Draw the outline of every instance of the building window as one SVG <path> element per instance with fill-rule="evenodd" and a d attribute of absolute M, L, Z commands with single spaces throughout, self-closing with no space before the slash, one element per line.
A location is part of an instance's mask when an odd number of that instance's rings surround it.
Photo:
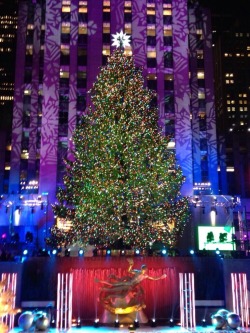
<path fill-rule="evenodd" d="M 125 33 L 129 35 L 133 34 L 132 33 L 132 28 L 131 23 L 125 23 Z"/>
<path fill-rule="evenodd" d="M 205 92 L 203 90 L 199 90 L 198 93 L 198 99 L 205 99 Z"/>
<path fill-rule="evenodd" d="M 148 88 L 153 90 L 157 90 L 157 78 L 155 74 L 148 74 L 147 77 L 147 86 Z"/>
<path fill-rule="evenodd" d="M 174 89 L 174 84 L 173 75 L 171 74 L 165 74 L 164 77 L 164 87 L 166 91 L 170 90 L 170 91 Z"/>
<path fill-rule="evenodd" d="M 82 71 L 79 71 L 77 74 L 77 87 L 80 88 L 86 88 L 86 82 L 87 84 L 86 77 L 86 72 Z"/>
<path fill-rule="evenodd" d="M 110 46 L 108 43 L 107 45 L 103 45 L 103 49 L 102 54 L 105 56 L 110 56 Z"/>
<path fill-rule="evenodd" d="M 110 34 L 110 23 L 108 22 L 104 22 L 103 25 L 103 33 L 106 34 Z"/>
<path fill-rule="evenodd" d="M 87 13 L 87 1 L 79 1 L 79 13 Z"/>
<path fill-rule="evenodd" d="M 198 79 L 204 79 L 205 77 L 204 71 L 198 71 L 197 76 Z"/>
<path fill-rule="evenodd" d="M 78 51 L 78 66 L 86 66 L 87 64 L 87 50 L 84 48 L 80 48 L 79 46 Z"/>
<path fill-rule="evenodd" d="M 164 53 L 164 67 L 167 68 L 172 68 L 173 66 L 173 56 L 172 52 L 166 51 Z"/>

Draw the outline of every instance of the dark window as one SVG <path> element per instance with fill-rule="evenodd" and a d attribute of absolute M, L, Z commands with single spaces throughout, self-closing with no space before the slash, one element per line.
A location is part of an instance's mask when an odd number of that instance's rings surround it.
<path fill-rule="evenodd" d="M 167 68 L 172 68 L 173 66 L 173 57 L 172 52 L 164 52 L 164 67 Z"/>
<path fill-rule="evenodd" d="M 106 22 L 110 22 L 110 12 L 103 12 L 103 21 Z"/>
<path fill-rule="evenodd" d="M 69 54 L 66 54 L 66 55 L 62 53 L 61 52 L 60 64 L 63 65 L 69 65 L 70 61 L 70 59 Z"/>
<path fill-rule="evenodd" d="M 26 67 L 30 67 L 31 69 L 32 65 L 32 58 L 33 60 L 32 55 L 28 54 L 30 55 L 26 55 L 26 58 L 25 63 Z"/>
<path fill-rule="evenodd" d="M 26 84 L 29 83 L 31 83 L 32 77 L 32 72 L 31 68 L 26 68 L 25 71 L 25 75 L 24 79 Z"/>
<path fill-rule="evenodd" d="M 69 85 L 69 78 L 60 78 L 60 86 L 63 87 L 68 87 Z"/>
<path fill-rule="evenodd" d="M 156 58 L 148 58 L 147 61 L 147 67 L 152 68 L 156 68 Z"/>
<path fill-rule="evenodd" d="M 201 110 L 205 109 L 206 105 L 206 103 L 205 99 L 198 99 L 199 109 Z"/>
<path fill-rule="evenodd" d="M 78 19 L 80 23 L 86 23 L 88 20 L 88 14 L 86 13 L 79 13 L 78 15 Z"/>
<path fill-rule="evenodd" d="M 171 25 L 172 23 L 172 16 L 168 15 L 167 16 L 163 16 L 163 23 L 166 25 Z"/>
<path fill-rule="evenodd" d="M 164 36 L 164 46 L 171 46 L 172 44 L 172 36 Z"/>
<path fill-rule="evenodd" d="M 78 50 L 78 66 L 86 66 L 87 64 L 87 53 L 86 49 L 80 48 Z"/>
<path fill-rule="evenodd" d="M 199 127 L 200 131 L 206 131 L 206 117 L 200 117 L 199 120 Z"/>
<path fill-rule="evenodd" d="M 87 34 L 79 34 L 78 37 L 78 45 L 86 45 L 87 43 Z"/>
<path fill-rule="evenodd" d="M 174 88 L 174 81 L 172 80 L 165 80 L 164 82 L 164 86 L 165 90 L 173 90 Z"/>
<path fill-rule="evenodd" d="M 172 94 L 167 94 L 166 96 L 165 94 L 165 99 L 164 103 L 165 113 L 174 113 L 174 99 Z"/>
<path fill-rule="evenodd" d="M 198 79 L 198 87 L 203 88 L 205 88 L 205 80 L 203 79 Z"/>
<path fill-rule="evenodd" d="M 132 22 L 132 13 L 131 12 L 129 13 L 125 13 L 124 15 L 124 19 L 125 23 L 129 23 Z"/>
<path fill-rule="evenodd" d="M 107 61 L 108 57 L 103 55 L 102 58 L 102 64 L 103 66 L 107 64 Z"/>
<path fill-rule="evenodd" d="M 200 141 L 200 150 L 203 151 L 207 151 L 207 139 L 206 138 L 202 138 Z"/>
<path fill-rule="evenodd" d="M 77 98 L 77 110 L 80 111 L 84 111 L 86 107 L 86 99 L 84 95 L 78 95 Z"/>
<path fill-rule="evenodd" d="M 157 80 L 148 80 L 147 83 L 148 88 L 153 90 L 157 90 Z"/>
<path fill-rule="evenodd" d="M 66 12 L 62 12 L 61 17 L 62 18 L 62 22 L 70 22 L 70 13 Z"/>
<path fill-rule="evenodd" d="M 110 34 L 104 33 L 103 36 L 103 43 L 108 44 L 110 44 Z"/>
<path fill-rule="evenodd" d="M 168 135 L 172 136 L 174 134 L 175 128 L 174 120 L 166 120 L 165 129 L 165 133 L 168 137 Z"/>
<path fill-rule="evenodd" d="M 156 23 L 156 19 L 155 15 L 147 15 L 147 23 L 150 24 L 155 24 Z"/>
<path fill-rule="evenodd" d="M 70 34 L 66 33 L 68 34 L 62 33 L 61 36 L 61 43 L 64 44 L 69 44 L 70 42 Z"/>
<path fill-rule="evenodd" d="M 156 44 L 156 36 L 147 36 L 147 45 L 151 46 L 155 46 Z"/>

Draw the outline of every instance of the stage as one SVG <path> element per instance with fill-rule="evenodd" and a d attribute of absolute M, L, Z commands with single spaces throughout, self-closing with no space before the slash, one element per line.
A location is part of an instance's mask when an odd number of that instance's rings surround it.
<path fill-rule="evenodd" d="M 142 317 L 138 318 L 141 327 L 136 329 L 137 332 L 207 332 L 211 333 L 218 331 L 212 326 L 211 317 L 222 309 L 226 309 L 230 312 L 236 311 L 233 306 L 234 291 L 238 284 L 238 279 L 243 274 L 245 278 L 243 285 L 245 289 L 244 295 L 249 295 L 250 268 L 248 259 L 222 259 L 218 257 L 192 257 L 134 257 L 134 269 L 140 268 L 144 264 L 148 266 L 149 277 L 159 277 L 166 273 L 166 278 L 154 281 L 145 278 L 140 284 L 144 292 L 145 308 L 142 310 L 147 320 L 143 322 Z M 74 326 L 70 331 L 77 333 L 97 331 L 101 332 L 129 332 L 128 326 L 114 328 L 114 318 L 108 318 L 106 314 L 107 310 L 106 305 L 110 307 L 113 297 L 104 303 L 100 296 L 101 285 L 95 281 L 107 281 L 109 276 L 122 277 L 128 275 L 128 259 L 124 257 L 94 257 L 90 258 L 60 257 L 50 257 L 46 258 L 29 258 L 23 262 L 0 262 L 0 273 L 16 277 L 16 308 L 21 309 L 22 313 L 26 311 L 46 311 L 50 308 L 55 318 L 57 309 L 71 308 L 72 312 L 67 320 L 76 320 L 80 318 L 82 326 L 79 328 Z M 180 326 L 170 327 L 168 322 L 170 318 L 175 318 L 175 323 L 181 323 L 182 310 L 186 307 L 182 303 L 182 293 L 180 288 L 183 274 L 191 275 L 194 283 L 190 289 L 192 292 L 193 314 L 196 318 L 196 325 L 195 329 L 185 329 Z M 68 299 L 73 300 L 69 307 L 59 303 L 65 299 L 62 295 L 69 295 Z M 158 326 L 153 328 L 146 322 L 152 318 L 156 318 Z M 17 326 L 18 318 L 16 318 L 13 333 L 22 332 L 22 328 Z M 94 328 L 92 324 L 95 317 L 100 319 L 100 327 Z M 200 326 L 204 317 L 210 326 L 204 327 Z M 245 329 L 237 328 L 238 332 L 250 332 L 250 328 Z M 51 327 L 47 332 L 54 333 L 59 331 Z M 134 321 L 124 321 L 119 313 L 119 323 Z M 65 285 L 65 281 L 72 281 L 71 285 Z M 59 318 L 62 322 L 64 327 L 64 318 Z M 249 322 L 247 318 L 244 322 Z M 31 326 L 30 331 L 34 331 Z"/>
<path fill-rule="evenodd" d="M 143 325 L 135 330 L 138 333 L 165 333 L 163 332 L 172 333 L 183 333 L 187 332 L 198 333 L 208 333 L 219 332 L 212 326 L 203 327 L 201 326 L 197 326 L 192 329 L 186 329 L 179 326 L 172 327 L 164 326 L 151 327 L 147 325 Z M 83 326 L 80 328 L 76 328 L 74 327 L 68 330 L 59 330 L 51 328 L 43 332 L 50 333 L 64 332 L 81 333 L 122 333 L 135 332 L 127 326 L 122 327 L 118 328 L 115 328 L 111 326 L 100 326 L 99 328 L 95 328 L 92 326 Z M 250 328 L 247 329 L 243 328 L 238 328 L 236 332 L 243 333 L 250 333 Z M 14 333 L 24 332 L 19 328 L 15 328 L 9 332 Z M 236 330 L 220 330 L 220 333 L 228 333 Z M 28 331 L 31 332 L 31 330 Z M 41 332 L 43 331 L 38 331 Z"/>

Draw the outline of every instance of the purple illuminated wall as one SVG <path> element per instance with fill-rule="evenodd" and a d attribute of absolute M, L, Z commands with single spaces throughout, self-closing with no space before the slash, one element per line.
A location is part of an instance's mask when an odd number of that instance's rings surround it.
<path fill-rule="evenodd" d="M 55 196 L 57 173 L 57 161 L 58 139 L 58 124 L 59 102 L 59 90 L 60 68 L 60 45 L 61 11 L 61 3 L 53 0 L 46 0 L 46 15 L 45 38 L 44 63 L 43 92 L 42 122 L 41 133 L 40 171 L 40 176 L 39 180 L 40 188 L 40 192 L 48 192 L 52 200 Z"/>
<path fill-rule="evenodd" d="M 103 0 L 95 0 L 94 7 L 91 1 L 88 2 L 88 39 L 87 52 L 88 56 L 87 67 L 87 91 L 92 88 L 93 83 L 94 83 L 102 65 L 102 35 L 103 19 L 102 21 L 103 14 L 102 10 Z M 89 103 L 89 94 L 87 100 Z"/>
<path fill-rule="evenodd" d="M 189 9 L 189 39 L 190 61 L 191 76 L 190 78 L 191 98 L 192 120 L 192 129 L 193 151 L 193 179 L 194 183 L 199 182 L 197 183 L 202 183 L 201 166 L 201 162 L 200 139 L 199 111 L 198 90 L 198 79 L 197 74 L 198 70 L 197 61 L 197 30 L 196 26 L 197 22 L 195 12 L 196 8 Z"/>
<path fill-rule="evenodd" d="M 146 42 L 147 30 L 146 11 L 147 9 L 146 4 L 146 0 L 141 0 L 139 1 L 132 1 L 132 48 L 136 67 L 137 66 L 142 66 L 144 70 L 144 74 L 146 77 L 147 71 L 147 55 Z"/>
<path fill-rule="evenodd" d="M 39 81 L 40 49 L 40 45 L 41 23 L 41 6 L 38 2 L 35 5 L 34 29 L 33 44 L 33 50 L 32 73 L 31 96 L 31 101 L 29 135 L 29 148 L 28 171 L 28 179 L 31 180 L 37 179 L 36 174 L 36 167 L 37 145 L 37 130 L 38 132 L 37 124 L 39 107 L 38 103 L 39 91 Z"/>
<path fill-rule="evenodd" d="M 183 171 L 186 180 L 182 188 L 182 193 L 185 195 L 193 195 L 193 181 L 192 158 L 192 135 L 190 117 L 190 99 L 189 76 L 189 65 L 188 44 L 188 13 L 186 1 L 180 0 L 173 0 L 172 3 L 173 29 L 173 55 L 174 77 L 175 114 L 175 133 L 176 155 L 177 160 Z"/>
<path fill-rule="evenodd" d="M 111 35 L 114 34 L 115 34 L 121 30 L 124 30 L 124 4 L 125 0 L 112 0 L 110 1 L 111 11 L 111 22 L 110 27 Z"/>
<path fill-rule="evenodd" d="M 210 15 L 209 11 L 205 8 L 202 12 L 202 19 L 204 26 L 204 59 L 205 79 L 206 77 L 205 84 L 206 106 L 207 126 L 208 155 L 208 167 L 209 179 L 212 185 L 213 194 L 218 194 L 218 173 L 217 169 L 218 165 L 217 149 L 216 126 L 216 120 L 214 98 L 214 84 L 213 65 L 212 42 L 212 31 Z"/>
<path fill-rule="evenodd" d="M 163 30 L 164 32 L 163 25 L 163 5 L 161 0 L 156 0 L 155 7 L 156 5 L 156 56 L 157 68 L 156 72 L 157 78 L 157 98 L 159 109 L 159 122 L 158 120 L 159 127 L 162 131 L 164 135 L 165 133 L 165 116 L 164 93 L 164 51 Z"/>
<path fill-rule="evenodd" d="M 187 0 L 172 0 L 172 34 L 173 44 L 164 45 L 164 11 L 162 0 L 155 0 L 155 16 L 156 42 L 155 46 L 147 45 L 147 0 L 132 1 L 132 48 L 136 66 L 142 66 L 145 80 L 148 74 L 155 74 L 156 78 L 159 113 L 159 125 L 164 133 L 166 120 L 165 107 L 165 74 L 173 74 L 174 86 L 174 110 L 171 110 L 171 121 L 174 120 L 176 156 L 186 178 L 182 191 L 183 195 L 193 195 L 193 179 L 198 182 L 202 180 L 201 173 L 201 162 L 199 120 L 199 116 L 196 47 L 196 20 L 195 13 L 192 9 L 188 18 Z M 86 88 L 81 86 L 81 94 L 87 93 L 95 81 L 103 62 L 103 0 L 87 1 L 87 33 L 86 40 L 87 66 L 78 66 L 78 12 L 79 0 L 71 0 L 70 24 L 69 63 L 66 67 L 61 65 L 62 69 L 69 73 L 68 132 L 63 139 L 59 135 L 59 116 L 60 64 L 62 1 L 46 0 L 46 19 L 44 53 L 44 71 L 42 91 L 43 97 L 42 112 L 39 191 L 49 193 L 51 201 L 55 198 L 58 175 L 57 170 L 58 160 L 61 154 L 58 148 L 60 140 L 68 140 L 68 149 L 72 148 L 71 136 L 76 125 L 77 111 L 77 101 L 78 89 L 77 72 L 86 72 Z M 41 9 L 39 3 L 32 4 L 22 0 L 20 4 L 18 49 L 19 53 L 16 74 L 15 102 L 13 124 L 13 136 L 10 181 L 10 190 L 19 191 L 20 173 L 23 107 L 26 30 L 27 6 L 34 6 L 34 47 L 33 52 L 29 140 L 29 149 L 28 172 L 30 177 L 36 177 L 36 142 L 38 138 L 37 121 L 37 114 L 39 107 L 39 69 L 41 70 L 39 59 L 41 24 Z M 215 116 L 214 111 L 211 42 L 211 34 L 208 14 L 202 11 L 202 16 L 204 31 L 205 76 L 205 82 L 208 154 L 208 178 L 212 182 L 214 193 L 216 193 L 217 179 L 217 166 Z M 110 33 L 114 34 L 124 28 L 125 21 L 124 16 L 125 0 L 110 0 Z M 150 49 L 156 52 L 156 66 L 152 68 L 147 66 L 147 53 Z M 164 51 L 173 54 L 173 68 L 164 67 Z M 190 91 L 189 71 L 191 75 L 191 89 Z M 192 109 L 192 129 L 191 126 L 191 113 Z M 171 21 L 167 30 L 171 29 Z M 148 3 L 149 9 L 152 4 Z"/>
<path fill-rule="evenodd" d="M 70 24 L 71 29 L 70 50 L 70 55 L 69 78 L 69 100 L 68 123 L 68 158 L 71 158 L 71 151 L 73 148 L 73 144 L 71 138 L 74 130 L 76 126 L 77 100 L 77 73 L 78 69 L 77 62 L 77 56 L 78 46 L 77 42 L 78 36 L 78 0 L 72 0 L 71 3 L 71 26 Z"/>

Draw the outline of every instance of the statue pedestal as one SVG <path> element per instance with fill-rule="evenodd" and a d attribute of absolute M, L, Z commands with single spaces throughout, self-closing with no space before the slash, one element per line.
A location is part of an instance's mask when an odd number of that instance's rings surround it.
<path fill-rule="evenodd" d="M 112 323 L 112 324 L 116 321 L 114 320 L 119 320 L 119 323 L 122 324 L 133 324 L 136 318 L 139 322 L 140 323 L 144 324 L 148 323 L 148 319 L 143 310 L 141 310 L 137 312 L 133 312 L 126 314 L 115 314 L 105 309 L 100 320 L 103 323 L 108 324 Z"/>

